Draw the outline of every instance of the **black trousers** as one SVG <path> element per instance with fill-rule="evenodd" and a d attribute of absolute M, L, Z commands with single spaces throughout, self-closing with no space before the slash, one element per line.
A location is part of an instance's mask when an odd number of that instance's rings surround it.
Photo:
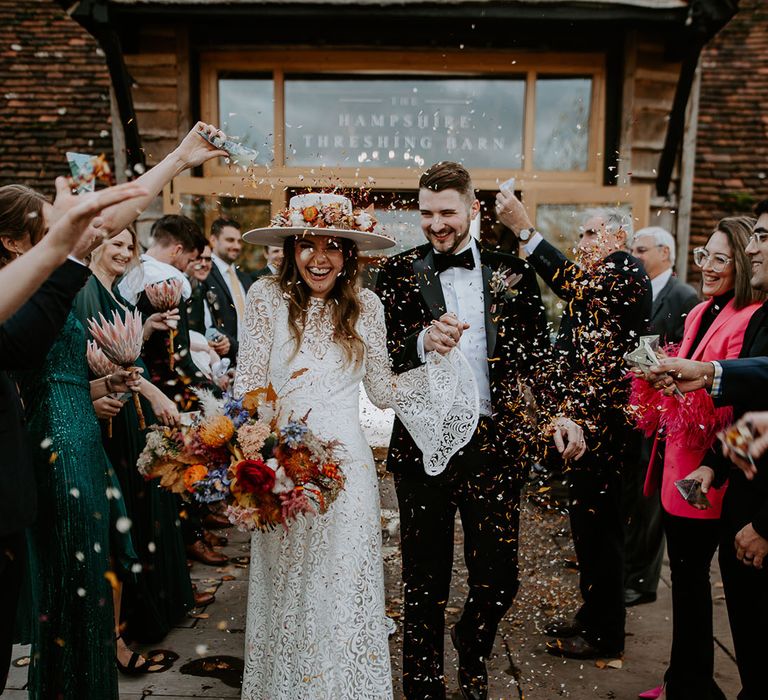
<path fill-rule="evenodd" d="M 0 537 L 0 694 L 5 689 L 11 658 L 18 601 L 26 562 L 26 554 L 27 550 L 25 532 L 21 531 Z"/>
<path fill-rule="evenodd" d="M 584 626 L 586 639 L 606 654 L 620 653 L 624 647 L 625 608 L 624 603 L 624 538 L 621 479 L 618 466 L 599 463 L 599 457 L 587 455 L 566 473 L 569 480 L 569 510 L 572 534 L 580 572 L 580 587 L 583 603 L 575 618 Z"/>
<path fill-rule="evenodd" d="M 714 679 L 713 611 L 710 578 L 710 566 L 720 538 L 720 520 L 686 518 L 675 516 L 663 511 L 663 519 L 666 535 L 672 582 L 673 619 L 672 644 L 669 666 L 665 674 L 667 698 L 671 700 L 685 700 L 692 698 L 703 700 L 726 700 Z"/>
<path fill-rule="evenodd" d="M 478 660 L 487 658 L 492 650 L 498 624 L 510 606 L 518 589 L 518 548 L 520 481 L 510 468 L 500 464 L 488 449 L 494 438 L 488 420 L 481 420 L 481 425 L 472 441 L 454 457 L 443 474 L 435 476 L 395 474 L 395 482 L 400 511 L 404 598 L 403 687 L 406 700 L 444 700 L 446 696 L 443 668 L 445 621 L 445 607 L 449 596 L 453 561 L 455 515 L 458 508 L 464 532 L 464 554 L 468 571 L 469 592 L 456 630 L 464 658 Z"/>
<path fill-rule="evenodd" d="M 766 679 L 766 662 L 765 637 L 768 627 L 768 563 L 760 570 L 745 565 L 736 558 L 734 540 L 738 530 L 724 526 L 719 551 L 719 560 L 730 624 L 742 687 L 737 700 L 764 700 L 768 695 L 768 683 Z"/>
<path fill-rule="evenodd" d="M 627 460 L 627 467 L 622 476 L 623 502 L 625 529 L 625 550 L 624 587 L 641 593 L 656 594 L 662 566 L 664 547 L 664 531 L 659 493 L 647 498 L 642 494 L 653 442 L 653 438 L 642 438 L 638 460 Z"/>

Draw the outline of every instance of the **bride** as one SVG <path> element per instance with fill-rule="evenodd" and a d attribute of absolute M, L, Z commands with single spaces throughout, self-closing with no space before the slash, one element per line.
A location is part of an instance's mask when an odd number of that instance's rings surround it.
<path fill-rule="evenodd" d="M 425 461 L 438 468 L 470 440 L 478 418 L 477 393 L 468 364 L 456 348 L 444 357 L 429 352 L 425 365 L 397 377 L 390 372 L 382 303 L 372 291 L 357 288 L 358 250 L 382 249 L 395 244 L 391 239 L 371 232 L 374 222 L 366 212 L 354 213 L 348 199 L 337 195 L 311 194 L 291 198 L 290 207 L 267 228 L 246 232 L 246 242 L 284 246 L 284 264 L 278 275 L 259 279 L 249 290 L 246 314 L 241 328 L 235 392 L 237 396 L 270 383 L 280 392 L 281 415 L 307 416 L 308 427 L 322 439 L 337 439 L 341 445 L 341 462 L 346 478 L 345 490 L 323 516 L 300 518 L 286 529 L 253 533 L 242 697 L 251 700 L 387 700 L 392 694 L 380 532 L 380 510 L 376 468 L 360 426 L 358 407 L 360 381 L 376 406 L 393 407 L 424 452 Z"/>

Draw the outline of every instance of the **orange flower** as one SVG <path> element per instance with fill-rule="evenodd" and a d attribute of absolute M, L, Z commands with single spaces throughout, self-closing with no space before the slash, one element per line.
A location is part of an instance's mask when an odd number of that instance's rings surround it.
<path fill-rule="evenodd" d="M 194 491 L 194 485 L 206 477 L 208 473 L 208 469 L 202 464 L 195 464 L 185 470 L 183 476 L 184 483 L 186 490 L 190 492 Z"/>
<path fill-rule="evenodd" d="M 305 221 L 309 223 L 314 223 L 317 219 L 319 215 L 319 210 L 314 206 L 310 206 L 303 209 L 302 212 Z"/>
<path fill-rule="evenodd" d="M 333 479 L 337 479 L 339 472 L 338 465 L 331 463 L 327 463 L 322 466 L 322 473 L 326 476 Z"/>
<path fill-rule="evenodd" d="M 206 447 L 215 448 L 221 447 L 231 440 L 235 432 L 234 426 L 231 420 L 225 416 L 217 416 L 201 424 L 199 431 L 200 440 Z"/>
<path fill-rule="evenodd" d="M 301 484 L 305 483 L 313 478 L 317 472 L 317 465 L 313 459 L 311 453 L 306 446 L 302 446 L 292 449 L 280 448 L 277 461 L 284 466 L 287 475 L 297 484 Z"/>

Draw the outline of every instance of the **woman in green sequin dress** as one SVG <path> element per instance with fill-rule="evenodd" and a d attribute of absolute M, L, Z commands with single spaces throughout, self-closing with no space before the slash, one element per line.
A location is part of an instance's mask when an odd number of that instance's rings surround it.
<path fill-rule="evenodd" d="M 29 696 L 36 700 L 117 700 L 118 690 L 115 663 L 114 623 L 111 582 L 113 565 L 128 574 L 136 560 L 126 528 L 125 510 L 115 475 L 101 445 L 101 436 L 91 400 L 112 391 L 126 390 L 125 381 L 89 383 L 84 329 L 71 312 L 40 370 L 15 374 L 25 407 L 30 443 L 33 447 L 38 494 L 38 521 L 29 529 L 30 569 L 30 594 L 36 616 L 32 624 L 32 658 L 29 673 Z M 45 228 L 35 226 L 33 237 L 25 227 L 17 231 L 4 230 L 2 244 L 14 255 L 24 254 L 39 239 Z M 29 215 L 47 220 L 52 209 L 42 196 L 29 202 Z"/>
<path fill-rule="evenodd" d="M 157 481 L 147 481 L 137 472 L 136 463 L 146 441 L 146 432 L 139 429 L 138 415 L 132 401 L 127 401 L 112 419 L 112 436 L 107 436 L 107 421 L 102 421 L 102 442 L 120 482 L 128 515 L 132 522 L 131 536 L 142 566 L 142 571 L 124 583 L 120 608 L 125 638 L 148 643 L 162 640 L 193 604 L 193 596 L 179 520 L 177 500 L 173 495 L 159 488 Z M 116 311 L 122 319 L 132 308 L 114 289 L 115 278 L 139 257 L 135 234 L 126 229 L 94 251 L 90 267 L 94 274 L 76 298 L 74 311 L 81 323 L 87 327 L 87 318 L 97 318 L 99 313 L 109 320 Z M 175 405 L 160 390 L 143 381 L 142 408 L 147 426 L 157 422 L 156 410 L 163 422 L 172 421 L 178 416 Z M 161 314 L 155 314 L 144 328 L 162 330 Z M 149 375 L 140 359 L 136 364 L 144 369 L 144 377 Z"/>

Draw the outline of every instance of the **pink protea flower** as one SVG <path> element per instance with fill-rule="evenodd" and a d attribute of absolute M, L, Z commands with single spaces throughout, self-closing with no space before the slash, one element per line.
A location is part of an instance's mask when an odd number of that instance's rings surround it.
<path fill-rule="evenodd" d="M 96 342 L 92 340 L 88 340 L 87 345 L 87 360 L 90 368 L 96 376 L 101 377 L 114 373 L 119 367 L 109 360 Z"/>
<path fill-rule="evenodd" d="M 151 305 L 156 309 L 160 311 L 168 311 L 178 307 L 182 299 L 183 282 L 177 278 L 171 278 L 162 281 L 146 285 L 144 290 Z"/>
<path fill-rule="evenodd" d="M 122 367 L 130 367 L 135 363 L 141 352 L 143 337 L 143 320 L 138 310 L 126 314 L 125 322 L 117 312 L 113 310 L 113 318 L 111 322 L 107 321 L 101 313 L 99 313 L 99 321 L 93 318 L 88 320 L 89 330 L 108 360 Z"/>
<path fill-rule="evenodd" d="M 103 352 L 106 359 L 125 369 L 131 369 L 140 355 L 143 341 L 143 323 L 141 315 L 138 311 L 127 313 L 124 322 L 117 310 L 113 312 L 113 322 L 108 322 L 100 312 L 98 323 L 94 318 L 88 319 L 89 330 Z M 141 429 L 145 428 L 144 416 L 138 394 L 134 392 L 133 398 Z"/>

